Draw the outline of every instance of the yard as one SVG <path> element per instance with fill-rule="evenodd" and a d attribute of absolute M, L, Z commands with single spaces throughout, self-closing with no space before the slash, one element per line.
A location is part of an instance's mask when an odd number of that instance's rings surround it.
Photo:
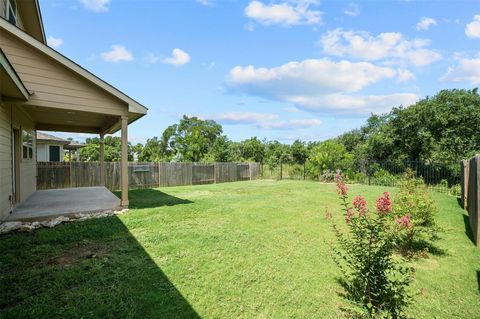
<path fill-rule="evenodd" d="M 329 206 L 339 223 L 341 219 L 335 185 L 295 181 L 262 181 L 138 190 L 130 193 L 130 211 L 120 216 L 61 225 L 53 229 L 43 229 L 30 234 L 7 235 L 0 239 L 0 318 L 43 318 L 48 317 L 83 318 L 340 318 L 341 299 L 337 294 L 339 287 L 336 279 L 340 274 L 332 261 L 328 242 L 334 238 L 329 224 L 324 218 L 325 209 Z M 435 198 L 440 208 L 439 223 L 445 230 L 434 255 L 415 262 L 416 272 L 413 290 L 418 293 L 409 313 L 413 318 L 480 318 L 480 249 L 475 248 L 467 231 L 466 218 L 455 197 L 434 193 Z M 351 186 L 351 194 L 363 193 L 371 203 L 386 188 L 369 186 Z"/>

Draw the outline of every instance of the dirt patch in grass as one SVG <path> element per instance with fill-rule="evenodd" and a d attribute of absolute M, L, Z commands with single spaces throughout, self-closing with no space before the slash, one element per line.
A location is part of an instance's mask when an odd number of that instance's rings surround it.
<path fill-rule="evenodd" d="M 91 259 L 95 258 L 104 257 L 109 255 L 109 250 L 107 246 L 103 244 L 95 243 L 88 243 L 90 244 L 82 245 L 78 246 L 66 251 L 62 254 L 49 260 L 49 265 L 55 265 L 63 267 L 68 267 L 81 262 L 87 259 Z"/>

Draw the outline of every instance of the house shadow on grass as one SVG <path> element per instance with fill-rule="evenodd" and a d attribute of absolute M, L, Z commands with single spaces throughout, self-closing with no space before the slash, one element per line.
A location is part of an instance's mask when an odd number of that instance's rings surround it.
<path fill-rule="evenodd" d="M 13 318 L 200 318 L 193 308 L 119 219 L 115 216 L 60 225 L 52 229 L 44 229 L 28 234 L 17 234 L 7 235 L 0 238 L 0 270 L 2 274 L 0 278 L 0 317 Z"/>
<path fill-rule="evenodd" d="M 134 209 L 152 208 L 164 206 L 173 206 L 183 204 L 189 204 L 194 202 L 192 201 L 176 197 L 163 192 L 157 189 L 137 189 L 133 190 L 129 190 L 129 208 Z M 122 197 L 120 192 L 114 192 L 118 197 Z"/>

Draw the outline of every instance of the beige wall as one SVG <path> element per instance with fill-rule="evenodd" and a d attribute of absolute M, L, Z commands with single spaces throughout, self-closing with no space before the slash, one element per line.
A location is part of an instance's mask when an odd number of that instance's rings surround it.
<path fill-rule="evenodd" d="M 0 17 L 5 18 L 6 11 L 6 7 L 5 6 L 6 0 L 0 0 Z"/>
<path fill-rule="evenodd" d="M 4 220 L 8 216 L 10 209 L 10 203 L 9 198 L 12 194 L 12 187 L 11 150 L 10 119 L 10 108 L 0 102 L 0 220 Z"/>
<path fill-rule="evenodd" d="M 26 105 L 42 106 L 52 108 L 58 108 L 97 113 L 116 115 L 121 116 L 126 114 L 128 109 L 128 105 L 84 79 L 70 71 L 62 65 L 46 55 L 37 51 L 27 44 L 7 32 L 2 32 L 0 38 L 0 46 L 22 81 L 28 89 L 34 93 L 30 98 Z"/>
<path fill-rule="evenodd" d="M 5 103 L 0 104 L 0 220 L 4 220 L 8 216 L 10 209 L 10 205 L 9 196 L 12 196 L 12 147 L 11 126 L 20 130 L 34 130 L 34 124 L 27 114 L 17 106 Z M 20 163 L 20 200 L 23 201 L 36 190 L 36 151 L 34 142 L 33 155 L 33 159 L 25 159 L 21 158 Z M 13 110 L 13 117 L 11 111 L 11 110 Z"/>

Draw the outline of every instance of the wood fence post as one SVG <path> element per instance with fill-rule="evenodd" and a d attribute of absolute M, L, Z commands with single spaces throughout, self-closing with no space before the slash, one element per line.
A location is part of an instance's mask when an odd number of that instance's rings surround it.
<path fill-rule="evenodd" d="M 280 180 L 284 179 L 283 178 L 283 160 L 281 157 L 280 162 Z"/>
<path fill-rule="evenodd" d="M 72 178 L 73 174 L 72 169 L 72 161 L 69 161 L 69 187 L 71 188 L 73 187 L 72 184 L 73 183 Z"/>

